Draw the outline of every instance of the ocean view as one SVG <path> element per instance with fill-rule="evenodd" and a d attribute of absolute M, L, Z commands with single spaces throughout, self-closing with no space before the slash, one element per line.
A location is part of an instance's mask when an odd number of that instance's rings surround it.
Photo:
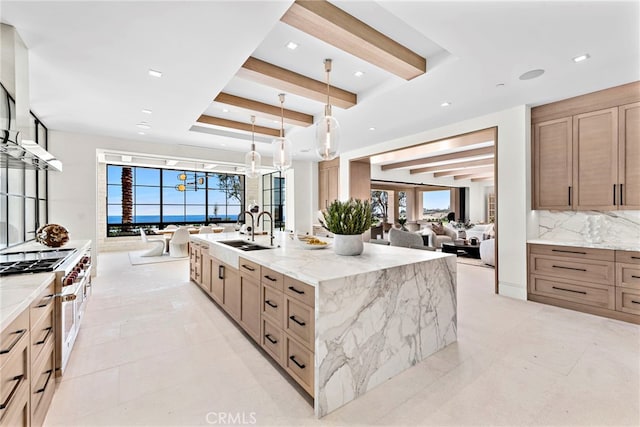
<path fill-rule="evenodd" d="M 164 223 L 180 222 L 193 223 L 205 223 L 205 215 L 164 215 Z M 134 223 L 161 223 L 160 216 L 156 215 L 141 215 L 137 216 L 134 216 Z M 220 215 L 215 217 L 217 221 L 229 221 L 236 222 L 237 218 L 237 215 Z M 122 224 L 122 216 L 107 216 L 108 224 Z M 210 221 L 212 221 L 214 217 L 210 217 Z"/>

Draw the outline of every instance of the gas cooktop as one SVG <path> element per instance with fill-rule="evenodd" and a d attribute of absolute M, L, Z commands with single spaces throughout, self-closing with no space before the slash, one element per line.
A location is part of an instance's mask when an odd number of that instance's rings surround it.
<path fill-rule="evenodd" d="M 0 276 L 14 274 L 35 273 L 53 271 L 65 260 L 65 258 L 75 251 L 75 249 L 46 249 L 41 250 L 5 253 L 0 254 Z"/>

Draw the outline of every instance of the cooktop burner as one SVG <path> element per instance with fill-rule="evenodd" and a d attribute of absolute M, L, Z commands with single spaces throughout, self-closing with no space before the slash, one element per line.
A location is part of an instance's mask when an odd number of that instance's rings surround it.
<path fill-rule="evenodd" d="M 52 250 L 34 251 L 30 251 L 0 254 L 0 276 L 12 274 L 35 273 L 53 271 L 63 262 L 68 255 L 75 251 L 75 249 L 50 249 Z"/>

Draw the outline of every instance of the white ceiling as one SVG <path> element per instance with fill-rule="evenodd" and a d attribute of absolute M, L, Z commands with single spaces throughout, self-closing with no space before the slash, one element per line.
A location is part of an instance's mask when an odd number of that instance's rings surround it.
<path fill-rule="evenodd" d="M 0 20 L 16 27 L 30 50 L 31 108 L 49 128 L 172 144 L 189 144 L 247 152 L 250 141 L 190 130 L 201 113 L 223 116 L 219 106 L 211 101 L 222 90 L 277 105 L 277 89 L 262 87 L 234 75 L 250 55 L 324 81 L 323 58 L 334 58 L 332 84 L 358 93 L 359 104 L 347 110 L 333 110 L 341 124 L 343 151 L 389 140 L 521 104 L 537 105 L 640 79 L 640 9 L 638 1 L 547 2 L 535 1 L 492 2 L 422 1 L 342 1 L 335 4 L 427 58 L 427 73 L 407 82 L 310 37 L 278 21 L 292 1 L 143 1 L 135 2 L 58 1 L 32 2 L 0 0 Z M 314 128 L 286 127 L 298 158 L 313 159 Z M 320 116 L 323 104 L 288 95 L 284 107 Z M 536 80 L 519 81 L 519 74 L 541 67 L 547 72 Z M 141 137 L 135 124 L 145 119 L 153 128 Z M 230 111 L 230 118 L 248 122 L 248 112 Z M 588 52 L 592 58 L 576 65 L 570 58 Z M 296 51 L 288 51 L 283 45 L 292 38 L 301 45 Z M 149 67 L 164 72 L 159 80 L 146 75 Z M 352 74 L 357 68 L 367 73 L 358 80 Z M 258 150 L 268 155 L 269 145 L 258 144 Z M 140 112 L 145 107 L 154 110 L 150 118 Z M 277 128 L 278 124 L 267 121 L 259 124 Z M 443 101 L 452 102 L 451 107 L 440 107 Z"/>

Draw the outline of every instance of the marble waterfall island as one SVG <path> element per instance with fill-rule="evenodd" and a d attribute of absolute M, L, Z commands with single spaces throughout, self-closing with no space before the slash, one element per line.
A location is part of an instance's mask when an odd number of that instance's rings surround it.
<path fill-rule="evenodd" d="M 321 417 L 364 394 L 376 386 L 414 365 L 457 339 L 456 256 L 435 252 L 365 243 L 364 254 L 357 256 L 338 256 L 331 250 L 304 250 L 292 242 L 282 241 L 280 247 L 268 250 L 244 252 L 217 242 L 239 237 L 224 233 L 225 235 L 195 235 L 191 238 L 209 243 L 209 253 L 232 266 L 237 266 L 241 257 L 315 287 L 314 401 L 315 415 Z M 256 235 L 256 243 L 267 243 L 260 241 Z"/>

